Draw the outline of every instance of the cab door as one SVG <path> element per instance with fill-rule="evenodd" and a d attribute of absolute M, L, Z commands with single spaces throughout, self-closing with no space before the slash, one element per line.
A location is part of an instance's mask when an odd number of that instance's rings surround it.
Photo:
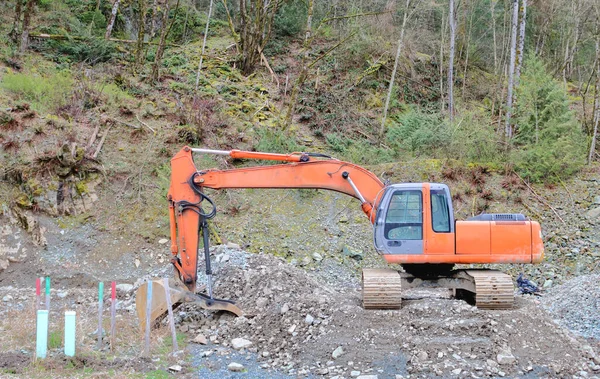
<path fill-rule="evenodd" d="M 376 249 L 381 253 L 386 254 L 423 254 L 424 219 L 423 204 L 424 206 L 422 184 L 414 184 L 410 183 L 391 186 L 384 195 L 377 213 L 377 217 L 374 229 L 374 240 Z"/>

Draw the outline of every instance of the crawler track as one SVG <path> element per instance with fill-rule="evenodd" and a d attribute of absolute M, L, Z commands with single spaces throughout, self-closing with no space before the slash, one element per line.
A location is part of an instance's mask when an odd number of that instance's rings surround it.
<path fill-rule="evenodd" d="M 513 307 L 514 299 L 514 285 L 510 276 L 499 271 L 493 270 L 453 270 L 450 275 L 431 278 L 419 278 L 406 273 L 400 274 L 397 270 L 387 269 L 363 269 L 363 279 L 362 283 L 363 295 L 363 308 L 368 309 L 392 309 L 401 307 L 403 289 L 414 288 L 423 286 L 455 289 L 473 294 L 476 306 L 481 309 L 509 309 Z"/>
<path fill-rule="evenodd" d="M 362 274 L 363 306 L 366 309 L 391 309 L 400 308 L 402 297 L 402 280 L 397 270 L 389 269 L 363 269 Z"/>

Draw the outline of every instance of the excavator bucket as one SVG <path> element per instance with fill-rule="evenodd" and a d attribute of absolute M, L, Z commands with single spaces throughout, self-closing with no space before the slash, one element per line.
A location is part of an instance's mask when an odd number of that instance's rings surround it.
<path fill-rule="evenodd" d="M 170 285 L 169 288 L 171 303 L 174 308 L 182 303 L 191 303 L 199 305 L 201 308 L 215 311 L 220 310 L 232 313 L 237 316 L 241 316 L 243 312 L 233 301 L 220 299 L 211 298 L 205 295 L 193 293 L 187 289 Z M 167 313 L 168 309 L 168 305 L 164 283 L 162 280 L 156 280 L 152 282 L 152 293 L 150 313 L 150 325 L 154 325 L 156 321 Z M 136 295 L 136 308 L 140 324 L 140 328 L 144 333 L 145 329 L 147 316 L 147 300 L 148 284 L 146 282 L 138 288 Z"/>

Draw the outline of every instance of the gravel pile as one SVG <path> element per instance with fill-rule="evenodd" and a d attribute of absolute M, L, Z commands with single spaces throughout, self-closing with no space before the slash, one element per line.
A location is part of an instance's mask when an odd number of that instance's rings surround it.
<path fill-rule="evenodd" d="M 553 316 L 561 325 L 584 337 L 590 338 L 600 338 L 600 274 L 581 276 L 570 280 L 552 290 L 549 294 L 542 298 L 542 304 Z"/>

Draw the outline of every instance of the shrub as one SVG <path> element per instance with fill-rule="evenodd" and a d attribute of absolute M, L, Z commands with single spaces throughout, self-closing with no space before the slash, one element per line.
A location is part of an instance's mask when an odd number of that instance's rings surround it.
<path fill-rule="evenodd" d="M 392 117 L 392 126 L 388 129 L 386 138 L 389 145 L 396 150 L 408 150 L 417 155 L 424 154 L 433 154 L 438 150 L 445 147 L 449 144 L 450 137 L 450 133 L 446 125 L 438 114 L 429 114 L 414 110 L 398 115 Z"/>
<path fill-rule="evenodd" d="M 585 162 L 586 139 L 576 119 L 574 112 L 570 110 L 566 90 L 548 74 L 542 62 L 537 57 L 531 57 L 527 59 L 520 83 L 516 91 L 516 97 L 514 122 L 516 129 L 513 141 L 514 148 L 511 154 L 516 170 L 532 181 L 551 181 L 570 176 L 577 172 Z"/>
<path fill-rule="evenodd" d="M 470 112 L 464 112 L 460 118 L 456 118 L 450 134 L 449 146 L 447 152 L 448 158 L 464 160 L 471 162 L 498 163 L 504 160 L 505 154 L 502 148 L 500 136 L 495 132 L 491 118 L 483 112 L 474 111 Z"/>
<path fill-rule="evenodd" d="M 307 11 L 307 7 L 305 2 L 297 1 L 286 1 L 281 6 L 274 18 L 274 30 L 276 34 L 283 36 L 294 36 L 300 33 L 306 27 Z"/>
<path fill-rule="evenodd" d="M 258 141 L 254 147 L 258 151 L 280 153 L 288 153 L 302 151 L 303 147 L 298 144 L 293 136 L 283 131 L 266 128 L 264 129 L 258 129 L 256 133 L 258 137 Z"/>

